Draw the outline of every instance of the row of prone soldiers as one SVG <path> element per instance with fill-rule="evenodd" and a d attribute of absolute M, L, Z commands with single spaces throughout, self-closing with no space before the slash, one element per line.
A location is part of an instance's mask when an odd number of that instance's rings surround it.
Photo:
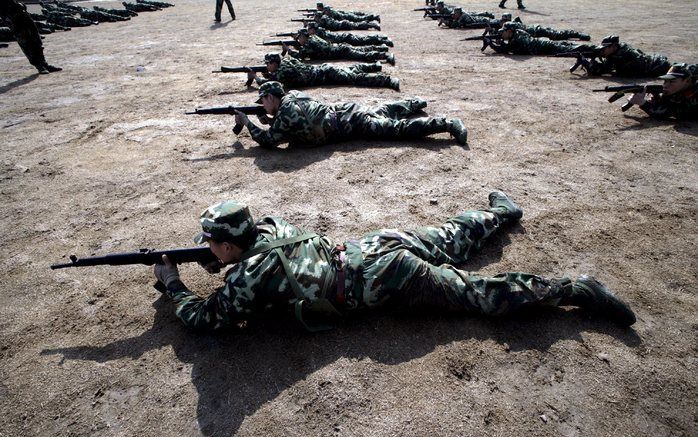
<path fill-rule="evenodd" d="M 253 140 L 265 147 L 275 147 L 282 143 L 303 147 L 314 146 L 353 139 L 414 139 L 437 133 L 450 133 L 460 145 L 466 145 L 468 132 L 461 120 L 421 116 L 427 104 L 423 99 L 417 98 L 388 103 L 376 108 L 369 108 L 353 103 L 326 105 L 316 101 L 299 91 L 285 91 L 296 88 L 324 85 L 341 85 L 391 88 L 400 91 L 400 80 L 382 72 L 381 60 L 395 66 L 395 56 L 388 52 L 394 43 L 386 36 L 377 34 L 362 35 L 335 31 L 340 30 L 367 30 L 379 27 L 380 15 L 358 11 L 341 11 L 317 2 L 315 10 L 302 9 L 298 12 L 312 13 L 312 19 L 291 20 L 304 22 L 305 27 L 295 32 L 279 33 L 274 36 L 293 36 L 292 40 L 268 41 L 260 45 L 282 45 L 282 53 L 269 53 L 264 56 L 264 65 L 231 67 L 221 67 L 221 72 L 248 73 L 247 86 L 257 82 L 261 106 L 202 108 L 194 112 L 198 114 L 234 113 L 236 117 L 236 133 L 246 126 Z M 348 67 L 340 67 L 326 63 L 314 66 L 305 61 L 350 60 L 365 62 Z M 261 123 L 271 125 L 269 129 L 262 129 L 250 121 L 247 115 L 257 115 Z"/>
<path fill-rule="evenodd" d="M 0 42 L 6 42 L 17 41 L 30 63 L 36 68 L 41 75 L 62 70 L 47 63 L 44 56 L 41 34 L 48 34 L 57 31 L 69 31 L 73 27 L 81 27 L 95 25 L 104 22 L 126 21 L 140 12 L 156 11 L 175 5 L 168 3 L 149 0 L 138 0 L 134 3 L 123 2 L 125 9 L 107 9 L 96 6 L 90 9 L 57 1 L 47 2 L 41 2 L 41 14 L 29 13 L 24 4 L 16 0 L 1 0 L 0 8 Z M 7 47 L 7 44 L 0 44 L 0 47 Z"/>
<path fill-rule="evenodd" d="M 470 29 L 485 29 L 484 35 L 467 38 L 463 40 L 483 40 L 482 52 L 489 47 L 499 54 L 564 57 L 577 58 L 575 63 L 570 69 L 571 73 L 580 68 L 589 76 L 608 75 L 627 78 L 661 78 L 665 84 L 644 86 L 636 84 L 616 87 L 611 86 L 598 91 L 614 91 L 609 101 L 615 101 L 627 93 L 633 93 L 623 108 L 624 112 L 635 104 L 652 117 L 660 119 L 674 118 L 682 120 L 698 120 L 698 64 L 671 63 L 666 56 L 646 53 L 620 41 L 618 35 L 609 35 L 598 44 L 587 44 L 564 40 L 575 39 L 591 41 L 590 35 L 571 29 L 562 30 L 536 25 L 526 25 L 519 17 L 512 19 L 512 14 L 503 14 L 499 20 L 487 13 L 465 12 L 459 7 L 450 8 L 439 0 L 435 6 L 414 9 L 425 12 L 425 17 L 439 20 L 439 24 L 449 28 Z"/>

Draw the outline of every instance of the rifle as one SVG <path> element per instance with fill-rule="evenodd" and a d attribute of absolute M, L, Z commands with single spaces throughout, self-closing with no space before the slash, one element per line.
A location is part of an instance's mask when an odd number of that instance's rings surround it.
<path fill-rule="evenodd" d="M 261 46 L 286 45 L 295 47 L 299 47 L 301 45 L 295 40 L 271 40 L 273 41 L 268 41 L 261 43 L 256 44 L 256 45 Z"/>
<path fill-rule="evenodd" d="M 181 248 L 161 251 L 157 251 L 149 249 L 141 249 L 135 252 L 116 253 L 102 256 L 79 258 L 74 255 L 69 255 L 70 262 L 62 264 L 54 264 L 49 267 L 52 269 L 60 269 L 70 267 L 80 267 L 104 265 L 123 265 L 142 264 L 146 265 L 161 264 L 163 255 L 166 255 L 172 263 L 177 264 L 193 262 L 200 262 L 204 265 L 216 260 L 216 256 L 212 253 L 208 247 L 199 247 L 195 248 Z M 162 292 L 166 291 L 165 285 L 158 281 L 153 285 L 156 289 Z"/>
<path fill-rule="evenodd" d="M 299 22 L 306 23 L 310 22 L 315 21 L 314 18 L 293 18 L 289 21 L 294 22 Z"/>
<path fill-rule="evenodd" d="M 602 89 L 594 89 L 593 92 L 615 92 L 608 100 L 611 103 L 621 98 L 626 94 L 631 93 L 646 92 L 658 97 L 663 91 L 663 85 L 651 85 L 631 84 L 633 85 L 615 86 L 607 86 Z M 631 108 L 633 104 L 629 102 L 625 103 L 620 109 L 624 112 Z"/>
<path fill-rule="evenodd" d="M 265 115 L 266 113 L 263 106 L 259 105 L 245 106 L 237 106 L 230 105 L 226 106 L 196 108 L 194 111 L 184 113 L 187 115 L 211 115 L 234 114 L 236 110 L 248 115 Z M 236 123 L 232 131 L 237 135 L 241 132 L 244 126 Z"/>
<path fill-rule="evenodd" d="M 273 36 L 278 37 L 292 37 L 297 35 L 299 33 L 297 32 L 286 32 L 282 33 L 277 33 Z"/>
<path fill-rule="evenodd" d="M 264 73 L 268 71 L 265 65 L 259 65 L 257 66 L 243 66 L 237 67 L 221 66 L 219 70 L 213 70 L 212 73 L 246 73 L 251 71 L 258 73 Z M 249 87 L 252 83 L 254 79 L 248 79 L 245 84 L 246 87 Z"/>
<path fill-rule="evenodd" d="M 491 45 L 492 40 L 496 40 L 500 41 L 502 37 L 501 33 L 491 32 L 487 29 L 482 35 L 478 36 L 468 37 L 461 40 L 464 41 L 476 41 L 480 40 L 483 41 L 483 45 L 481 49 L 484 52 L 487 47 Z"/>
<path fill-rule="evenodd" d="M 569 72 L 572 73 L 577 70 L 581 66 L 585 70 L 587 70 L 590 64 L 590 60 L 599 56 L 599 51 L 596 50 L 592 51 L 573 51 L 555 54 L 550 56 L 555 57 L 573 57 L 577 59 L 574 65 L 569 68 Z"/>
<path fill-rule="evenodd" d="M 424 16 L 434 20 L 439 19 L 452 19 L 452 14 L 428 14 Z"/>
<path fill-rule="evenodd" d="M 298 9 L 297 12 L 314 12 L 319 10 L 317 9 L 312 9 L 308 8 L 306 9 Z"/>

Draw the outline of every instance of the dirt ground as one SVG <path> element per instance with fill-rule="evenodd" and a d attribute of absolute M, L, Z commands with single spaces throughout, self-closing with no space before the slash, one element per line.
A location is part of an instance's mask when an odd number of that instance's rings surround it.
<path fill-rule="evenodd" d="M 262 151 L 245 132 L 236 139 L 229 116 L 184 116 L 193 107 L 228 103 L 251 104 L 256 93 L 245 88 L 243 75 L 211 75 L 220 65 L 259 64 L 266 48 L 254 46 L 267 34 L 296 29 L 289 21 L 296 9 L 315 4 L 286 0 L 235 1 L 238 21 L 213 25 L 214 0 L 174 0 L 177 6 L 131 19 L 46 36 L 46 58 L 65 71 L 38 77 L 15 44 L 0 50 L 0 223 L 2 227 L 0 331 L 0 435 L 117 435 L 418 436 L 433 435 L 698 436 L 696 238 L 696 123 L 651 122 L 636 107 L 625 114 L 592 89 L 623 81 L 569 75 L 569 60 L 482 54 L 478 42 L 458 41 L 473 32 L 440 29 L 411 8 L 422 6 L 420 0 L 331 2 L 335 7 L 379 11 L 384 33 L 394 39 L 397 66 L 384 69 L 402 79 L 402 92 L 356 88 L 315 88 L 306 91 L 320 100 L 374 103 L 417 95 L 429 100 L 428 114 L 462 117 L 470 131 L 470 147 L 461 147 L 443 134 L 424 141 L 372 143 L 354 142 L 308 150 Z M 72 254 L 83 256 L 138 249 L 191 247 L 201 209 L 231 197 L 251 204 L 254 216 L 277 215 L 340 240 L 382 227 L 412 228 L 436 223 L 464 209 L 484 207 L 492 189 L 507 190 L 526 210 L 521 224 L 505 230 L 462 268 L 487 274 L 519 270 L 549 276 L 594 274 L 630 303 L 639 319 L 632 329 L 623 330 L 573 310 L 542 311 L 506 320 L 389 314 L 351 320 L 335 331 L 309 335 L 290 319 L 267 323 L 241 334 L 199 335 L 188 332 L 174 316 L 172 304 L 152 288 L 152 269 L 142 266 L 50 270 L 48 266 Z M 698 62 L 698 21 L 693 0 L 616 2 L 527 0 L 526 22 L 588 31 L 596 41 L 613 32 L 647 52 L 662 52 L 675 61 Z M 182 268 L 184 282 L 204 295 L 222 280 L 188 264 Z M 491 0 L 468 2 L 465 9 L 499 11 Z"/>

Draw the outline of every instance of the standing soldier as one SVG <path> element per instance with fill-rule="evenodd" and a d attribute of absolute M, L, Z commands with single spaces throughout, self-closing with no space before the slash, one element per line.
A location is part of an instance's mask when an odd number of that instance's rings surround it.
<path fill-rule="evenodd" d="M 330 85 L 343 85 L 373 87 L 384 87 L 399 91 L 400 85 L 399 79 L 383 74 L 376 74 L 382 70 L 380 63 L 366 64 L 357 64 L 351 67 L 345 68 L 336 67 L 329 64 L 311 65 L 302 62 L 294 58 L 283 58 L 278 54 L 266 54 L 264 60 L 268 72 L 260 78 L 253 72 L 248 72 L 248 79 L 252 79 L 260 85 L 269 81 L 279 81 L 288 89 L 311 86 Z"/>
<path fill-rule="evenodd" d="M 47 74 L 53 72 L 61 71 L 63 69 L 48 64 L 44 56 L 42 42 L 37 27 L 27 11 L 25 6 L 15 0 L 0 0 L 0 17 L 6 18 L 10 22 L 13 33 L 21 49 L 31 64 L 37 69 L 40 74 Z"/>
<path fill-rule="evenodd" d="M 368 46 L 356 47 L 345 44 L 332 44 L 315 35 L 310 36 L 307 29 L 300 29 L 296 37 L 299 46 L 299 50 L 291 50 L 284 44 L 283 55 L 287 53 L 291 56 L 300 59 L 322 60 L 341 59 L 372 62 L 379 60 L 385 60 L 395 66 L 395 56 L 386 52 L 390 49 L 386 46 Z"/>
<path fill-rule="evenodd" d="M 229 12 L 231 16 L 231 20 L 235 20 L 236 18 L 235 12 L 232 4 L 230 0 L 216 0 L 215 17 L 214 15 L 215 22 L 221 22 L 221 14 L 224 1 L 227 6 Z"/>
<path fill-rule="evenodd" d="M 523 4 L 522 0 L 517 0 L 518 9 L 522 10 L 526 9 L 524 5 Z M 503 9 L 507 7 L 505 5 L 507 0 L 501 0 L 499 7 Z"/>
<path fill-rule="evenodd" d="M 411 99 L 384 104 L 376 108 L 369 108 L 353 103 L 344 103 L 328 105 L 316 101 L 298 91 L 284 92 L 281 82 L 269 81 L 260 86 L 258 103 L 262 103 L 266 112 L 274 118 L 260 117 L 261 123 L 272 124 L 267 131 L 256 126 L 242 112 L 235 112 L 236 125 L 246 125 L 253 140 L 265 148 L 274 148 L 287 141 L 290 147 L 311 147 L 355 139 L 378 140 L 417 139 L 436 133 L 449 132 L 461 146 L 467 144 L 467 130 L 460 119 L 448 119 L 441 117 L 426 117 L 407 119 L 423 110 L 427 104 L 423 99 Z"/>
<path fill-rule="evenodd" d="M 266 310 L 284 310 L 295 315 L 298 321 L 311 332 L 332 327 L 337 318 L 361 310 L 389 307 L 404 307 L 427 311 L 500 316 L 538 307 L 575 306 L 627 328 L 637 320 L 631 308 L 594 278 L 584 275 L 575 280 L 565 277 L 550 279 L 528 273 L 512 272 L 489 277 L 456 269 L 454 265 L 462 264 L 493 234 L 506 224 L 521 219 L 523 212 L 504 192 L 496 191 L 489 194 L 489 208 L 461 213 L 437 227 L 425 227 L 412 231 L 385 229 L 375 231 L 359 239 L 336 244 L 328 237 L 305 231 L 278 217 L 267 216 L 255 223 L 246 204 L 231 200 L 208 207 L 200 216 L 202 232 L 194 238 L 198 244 L 207 243 L 218 260 L 203 267 L 213 274 L 226 265 L 233 264 L 226 274 L 225 285 L 204 299 L 196 295 L 181 281 L 177 267 L 166 258 L 154 268 L 155 278 L 166 287 L 165 294 L 174 301 L 176 314 L 188 328 L 203 331 L 211 331 L 232 326 L 260 315 Z"/>

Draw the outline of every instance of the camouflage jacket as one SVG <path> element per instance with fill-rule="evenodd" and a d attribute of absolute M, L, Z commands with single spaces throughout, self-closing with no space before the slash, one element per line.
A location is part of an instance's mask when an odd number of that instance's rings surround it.
<path fill-rule="evenodd" d="M 516 29 L 512 37 L 507 44 L 504 44 L 501 48 L 496 50 L 502 52 L 506 52 L 518 55 L 550 55 L 567 52 L 579 49 L 579 50 L 594 49 L 595 46 L 587 44 L 581 44 L 565 41 L 551 41 L 546 39 L 534 38 L 524 31 Z"/>
<path fill-rule="evenodd" d="M 366 17 L 372 15 L 359 11 L 350 11 L 336 10 L 326 5 L 323 10 L 324 15 L 333 19 L 338 20 L 347 20 L 351 21 L 362 20 L 362 21 L 367 19 L 363 17 Z"/>
<path fill-rule="evenodd" d="M 447 21 L 446 25 L 451 28 L 461 28 L 476 25 L 486 25 L 490 23 L 490 19 L 486 17 L 472 15 L 464 13 L 456 20 Z"/>
<path fill-rule="evenodd" d="M 332 43 L 348 43 L 349 40 L 354 39 L 370 39 L 376 42 L 390 41 L 387 37 L 375 34 L 373 35 L 361 36 L 357 34 L 348 33 L 340 32 L 332 32 L 320 27 L 316 29 L 317 36 L 326 41 Z"/>
<path fill-rule="evenodd" d="M 693 121 L 698 120 L 698 84 L 695 84 L 687 90 L 670 96 L 661 96 L 656 100 L 646 102 L 639 107 L 653 118 L 662 119 L 675 118 L 678 120 L 689 120 Z"/>
<path fill-rule="evenodd" d="M 317 74 L 317 68 L 294 58 L 283 58 L 278 68 L 274 73 L 268 74 L 268 77 L 260 78 L 256 78 L 256 83 L 260 85 L 265 82 L 272 80 L 278 81 L 288 87 L 299 86 L 304 86 L 313 82 Z"/>
<path fill-rule="evenodd" d="M 168 287 L 168 294 L 172 297 L 176 307 L 176 314 L 188 327 L 198 330 L 213 330 L 231 325 L 241 320 L 248 319 L 268 309 L 283 307 L 289 307 L 298 300 L 290 284 L 277 253 L 273 250 L 252 257 L 234 265 L 226 274 L 225 285 L 206 298 L 200 297 L 193 293 L 180 281 L 176 281 Z M 284 246 L 283 251 L 287 258 L 294 276 L 299 284 L 304 295 L 311 301 L 329 294 L 336 293 L 336 265 L 332 255 L 334 245 L 327 237 L 318 237 L 302 242 Z M 257 223 L 260 234 L 253 247 L 270 241 L 302 235 L 303 231 L 280 218 L 266 216 Z"/>
<path fill-rule="evenodd" d="M 615 76 L 626 77 L 657 77 L 666 73 L 671 66 L 671 64 L 665 56 L 645 54 L 640 50 L 636 49 L 626 43 L 621 43 L 617 52 L 601 61 L 593 61 L 588 69 L 589 75 L 594 75 L 611 74 Z"/>
<path fill-rule="evenodd" d="M 263 147 L 272 148 L 284 142 L 288 142 L 290 147 L 304 146 L 309 147 L 325 144 L 332 141 L 332 136 L 338 132 L 337 117 L 334 107 L 313 100 L 304 93 L 297 91 L 290 91 L 282 98 L 278 112 L 274 118 L 269 129 L 265 130 L 258 127 L 249 120 L 246 125 L 253 140 Z"/>
<path fill-rule="evenodd" d="M 311 35 L 308 39 L 305 44 L 299 47 L 298 51 L 293 51 L 289 50 L 289 55 L 295 58 L 302 59 L 308 58 L 309 59 L 322 59 L 328 57 L 333 51 L 337 49 L 336 45 L 334 45 L 316 35 Z"/>

